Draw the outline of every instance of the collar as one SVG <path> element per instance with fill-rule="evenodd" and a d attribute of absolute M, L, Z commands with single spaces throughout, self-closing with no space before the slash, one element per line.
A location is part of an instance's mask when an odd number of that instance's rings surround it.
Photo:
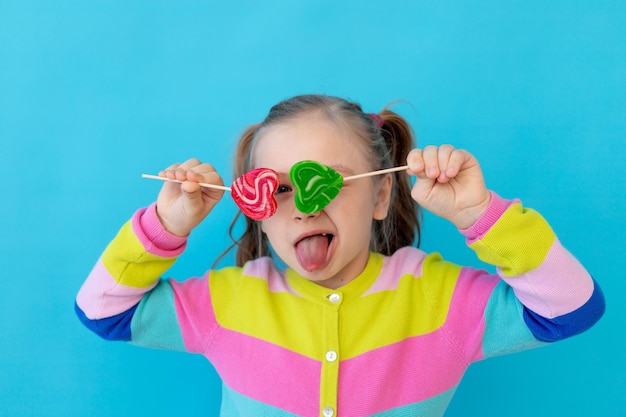
<path fill-rule="evenodd" d="M 359 297 L 371 287 L 380 274 L 383 264 L 383 256 L 378 253 L 370 252 L 369 258 L 363 271 L 351 281 L 345 285 L 336 289 L 327 288 L 303 277 L 291 268 L 286 269 L 286 277 L 289 286 L 299 294 L 304 297 L 328 305 L 331 295 L 335 294 L 339 295 L 342 303 L 348 302 Z"/>

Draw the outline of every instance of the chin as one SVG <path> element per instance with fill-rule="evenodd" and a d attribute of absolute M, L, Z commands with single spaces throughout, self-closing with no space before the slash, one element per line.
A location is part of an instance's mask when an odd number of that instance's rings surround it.
<path fill-rule="evenodd" d="M 335 275 L 329 272 L 327 266 L 315 269 L 310 271 L 305 269 L 300 265 L 298 264 L 297 268 L 294 268 L 295 271 L 304 278 L 315 283 L 322 284 L 327 281 L 334 279 Z"/>

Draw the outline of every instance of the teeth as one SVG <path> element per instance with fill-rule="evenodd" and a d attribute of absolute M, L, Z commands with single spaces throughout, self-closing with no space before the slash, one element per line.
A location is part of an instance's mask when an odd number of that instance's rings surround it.
<path fill-rule="evenodd" d="M 327 235 L 327 233 L 322 233 L 322 236 L 326 237 Z"/>

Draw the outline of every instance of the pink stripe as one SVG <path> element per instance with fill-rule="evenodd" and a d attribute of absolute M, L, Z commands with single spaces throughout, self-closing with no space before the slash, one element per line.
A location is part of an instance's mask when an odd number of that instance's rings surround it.
<path fill-rule="evenodd" d="M 461 274 L 454 292 L 449 312 L 443 327 L 433 332 L 384 347 L 342 362 L 340 368 L 339 415 L 349 410 L 351 415 L 368 415 L 388 409 L 423 401 L 455 387 L 461 379 L 469 363 L 483 358 L 482 339 L 485 327 L 484 318 L 484 310 L 493 289 L 499 281 L 498 277 L 485 275 L 470 269 L 464 269 Z"/>
<path fill-rule="evenodd" d="M 513 277 L 501 277 L 513 288 L 516 295 L 521 302 L 532 311 L 546 318 L 554 318 L 571 312 L 582 306 L 592 295 L 594 288 L 593 282 L 588 272 L 562 245 L 559 240 L 555 240 L 548 253 L 546 258 L 538 268 L 524 275 Z"/>
<path fill-rule="evenodd" d="M 213 355 L 209 347 L 207 356 L 214 366 L 227 386 L 245 396 L 300 416 L 313 416 L 319 414 L 319 396 L 321 363 L 271 343 L 227 329 L 221 329 L 218 337 L 214 340 L 214 344 L 219 346 L 219 353 Z"/>
<path fill-rule="evenodd" d="M 461 230 L 459 231 L 466 236 L 467 244 L 471 244 L 478 240 L 483 238 L 484 236 L 490 229 L 500 218 L 504 213 L 512 204 L 519 203 L 519 200 L 512 201 L 504 199 L 495 193 L 490 191 L 491 197 L 490 202 L 487 208 L 481 217 L 476 222 L 476 223 L 467 229 Z"/>
<path fill-rule="evenodd" d="M 171 258 L 179 255 L 185 250 L 187 238 L 174 235 L 168 232 L 161 223 L 156 212 L 156 203 L 154 203 L 147 208 L 138 210 L 132 217 L 132 224 L 133 230 L 146 251 L 154 255 L 166 258 Z"/>
<path fill-rule="evenodd" d="M 284 272 L 278 271 L 275 267 L 274 263 L 270 257 L 263 257 L 251 262 L 247 263 L 245 268 L 243 274 L 267 281 L 269 290 L 271 293 L 286 292 L 299 296 L 288 284 Z"/>
<path fill-rule="evenodd" d="M 319 383 L 321 364 L 304 356 L 262 340 L 220 327 L 213 312 L 208 283 L 206 278 L 187 280 L 181 283 L 172 281 L 178 318 L 186 348 L 190 351 L 206 355 L 216 369 L 227 386 L 243 395 L 299 415 L 317 415 L 319 403 Z"/>
<path fill-rule="evenodd" d="M 465 370 L 466 366 L 450 346 L 444 333 L 440 330 L 425 335 L 411 338 L 395 344 L 375 350 L 342 362 L 340 368 L 340 383 L 338 413 L 343 415 L 349 410 L 352 415 L 369 415 L 388 409 L 422 401 L 441 393 L 458 384 Z"/>
<path fill-rule="evenodd" d="M 427 256 L 427 254 L 415 248 L 410 247 L 406 247 L 400 249 L 394 253 L 393 257 L 385 257 L 381 273 L 374 284 L 363 294 L 363 297 L 378 292 L 397 289 L 400 279 L 407 274 L 419 278 L 422 274 L 422 265 L 423 261 Z"/>
<path fill-rule="evenodd" d="M 474 362 L 484 358 L 484 353 L 482 349 L 482 345 L 485 328 L 485 310 L 494 289 L 501 280 L 497 275 L 490 275 L 486 271 L 469 268 L 464 268 L 460 273 L 451 302 L 445 326 L 446 333 L 457 343 L 457 348 L 468 363 Z"/>
<path fill-rule="evenodd" d="M 139 302 L 144 294 L 152 288 L 156 283 L 152 286 L 147 288 L 138 288 L 122 285 L 116 282 L 112 276 L 104 266 L 101 259 L 99 259 L 81 288 L 77 295 L 76 302 L 90 320 L 99 319 L 113 316 L 127 310 Z"/>
<path fill-rule="evenodd" d="M 208 339 L 211 337 L 218 325 L 213 311 L 208 282 L 206 278 L 193 278 L 180 282 L 171 280 L 178 320 L 185 345 L 188 351 L 196 353 L 203 353 Z"/>

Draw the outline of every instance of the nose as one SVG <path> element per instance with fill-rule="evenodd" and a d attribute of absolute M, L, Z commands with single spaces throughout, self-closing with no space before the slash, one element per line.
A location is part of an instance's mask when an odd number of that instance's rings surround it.
<path fill-rule="evenodd" d="M 311 219 L 316 218 L 320 215 L 320 211 L 315 212 L 311 213 L 304 213 L 300 211 L 296 208 L 294 207 L 293 217 L 295 220 L 302 221 L 307 219 Z"/>

